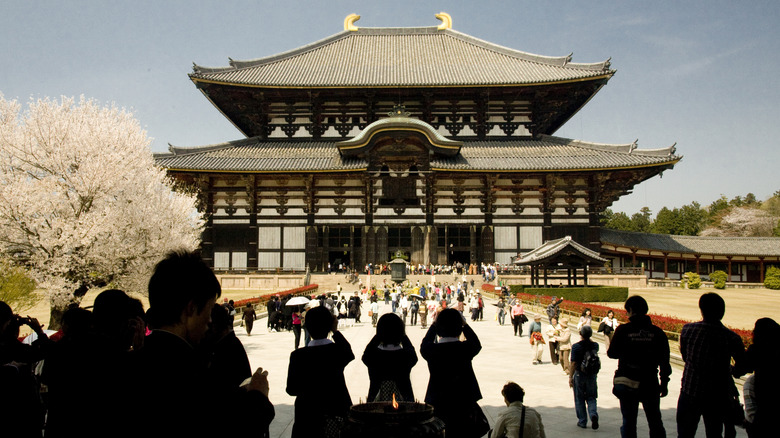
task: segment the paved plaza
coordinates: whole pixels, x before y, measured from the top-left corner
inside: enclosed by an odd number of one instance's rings
[[[514,337],[508,316],[504,327],[495,322],[495,307],[487,299],[484,320],[470,323],[481,341],[482,350],[472,363],[483,395],[479,403],[493,425],[501,409],[505,406],[500,391],[506,381],[515,381],[526,390],[525,403],[539,411],[548,437],[565,436],[590,436],[594,434],[604,437],[619,437],[621,420],[618,400],[611,394],[612,380],[618,361],[607,358],[605,344],[599,344],[602,367],[598,377],[600,430],[577,428],[572,391],[560,365],[552,365],[547,350],[540,365],[533,365],[526,323],[524,337]],[[289,355],[294,345],[293,332],[269,333],[266,329],[266,319],[256,321],[252,336],[247,336],[243,327],[236,327],[236,332],[246,349],[253,368],[262,367],[269,371],[270,398],[276,408],[276,416],[270,427],[270,437],[290,438],[294,416],[294,398],[285,392]],[[367,315],[367,306],[363,305],[362,323],[343,328],[342,332],[350,343],[356,358],[345,370],[346,380],[353,403],[365,402],[369,385],[368,371],[360,359],[367,344],[375,332]],[[680,389],[681,369],[674,367],[669,386],[669,395],[661,400],[662,413],[668,436],[676,436],[675,409]],[[412,370],[411,379],[416,399],[421,401],[424,397],[429,375],[426,362],[420,356],[418,364]],[[419,355],[419,346],[425,333],[419,326],[407,326],[407,333]],[[638,436],[648,436],[647,424],[640,408]],[[311,375],[307,378],[313,381],[330,378],[318,373],[317,364],[311,364]],[[390,312],[390,306],[380,301],[380,312]],[[747,437],[744,429],[737,429],[737,437]],[[705,437],[702,422],[696,437]],[[574,342],[579,341],[579,335],[573,335]],[[323,394],[323,403],[327,403],[327,394]]]

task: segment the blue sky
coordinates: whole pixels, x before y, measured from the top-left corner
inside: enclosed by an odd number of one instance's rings
[[[730,198],[752,192],[761,200],[780,190],[780,40],[780,2],[678,1],[631,2],[533,1],[186,1],[43,1],[5,0],[0,8],[0,93],[24,102],[30,98],[82,95],[132,110],[153,140],[152,151],[164,151],[169,143],[179,146],[203,145],[241,138],[241,134],[198,92],[187,76],[193,63],[206,66],[227,66],[229,57],[237,60],[258,58],[289,50],[342,31],[344,18],[352,12],[363,16],[356,24],[365,27],[436,26],[439,22],[433,15],[444,10],[453,17],[453,29],[501,45],[541,55],[558,56],[574,52],[573,62],[597,62],[611,57],[617,75],[555,135],[597,142],[626,143],[639,139],[639,148],[661,148],[676,143],[683,160],[672,170],[639,185],[611,207],[631,214],[648,205],[655,214],[662,206],[677,207],[697,200],[705,206],[723,194]]]

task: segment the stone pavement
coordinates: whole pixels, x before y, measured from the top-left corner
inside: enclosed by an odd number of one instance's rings
[[[541,365],[533,365],[531,359],[532,353],[525,324],[524,337],[514,337],[508,316],[504,327],[495,322],[495,309],[490,300],[486,300],[485,319],[471,324],[482,344],[482,352],[472,361],[484,398],[479,402],[492,425],[501,409],[505,406],[500,391],[506,381],[515,381],[526,390],[525,403],[539,411],[542,417],[546,433],[548,437],[598,435],[602,437],[620,437],[621,416],[618,401],[611,393],[613,376],[618,361],[607,358],[605,344],[600,345],[602,368],[598,376],[599,389],[598,408],[600,419],[600,430],[577,428],[572,391],[560,365],[551,365],[548,349]],[[270,399],[276,408],[276,416],[270,427],[270,437],[290,438],[294,418],[294,398],[285,392],[289,355],[295,345],[293,332],[269,333],[266,328],[266,319],[256,321],[251,337],[247,336],[244,327],[235,327],[238,338],[243,342],[253,368],[261,367],[269,371]],[[362,322],[351,327],[346,327],[341,331],[350,343],[356,358],[345,370],[345,376],[353,403],[365,402],[369,384],[367,369],[360,359],[365,347],[375,332],[367,315],[367,306],[363,305]],[[669,386],[669,395],[661,400],[662,413],[668,436],[676,436],[675,409],[680,389],[681,369],[674,367]],[[426,362],[420,356],[418,364],[412,370],[411,379],[416,399],[424,399],[429,375]],[[407,326],[407,333],[419,355],[419,346],[425,331],[418,326]],[[638,420],[638,436],[648,436],[647,425],[641,408]],[[312,364],[309,379],[314,380],[329,378],[318,373],[317,364]],[[390,312],[390,306],[380,301],[380,312]],[[700,421],[697,437],[704,437],[704,426]],[[737,428],[737,437],[746,437],[746,431]],[[579,341],[579,335],[574,335],[574,342]],[[328,394],[323,394],[324,404]]]

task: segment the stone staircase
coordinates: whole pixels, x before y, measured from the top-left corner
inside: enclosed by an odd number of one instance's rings
[[[351,294],[358,290],[358,282],[353,283],[349,283],[346,276],[343,274],[334,273],[336,274],[311,274],[310,284],[318,284],[320,293],[328,292],[337,290],[337,284],[341,284],[343,293]],[[386,280],[388,284],[392,284],[389,273],[388,275],[370,275],[370,283],[380,289]],[[435,282],[445,284],[452,284],[458,281],[462,281],[462,276],[457,276],[451,275],[435,275]],[[418,280],[421,284],[427,284],[431,279],[431,275],[408,275],[407,279],[412,285],[416,285]],[[485,283],[481,275],[467,275],[466,280],[470,284],[473,279],[475,289],[481,289],[482,284]],[[359,278],[365,286],[369,280],[369,276],[365,274],[361,274]],[[496,283],[495,279],[492,284]]]

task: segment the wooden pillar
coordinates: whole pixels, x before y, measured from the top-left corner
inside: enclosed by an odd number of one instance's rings
[[[664,264],[664,279],[668,279],[668,253],[664,253],[664,258],[663,256]]]
[[[544,286],[547,287],[548,285],[548,273],[547,266],[545,265],[543,266],[544,272]]]
[[[573,269],[572,267],[573,275],[573,286],[576,287],[577,287],[577,271],[575,266]]]
[[[321,265],[319,270],[323,272],[327,272],[327,265],[330,261],[329,256],[329,226],[322,226],[322,252]]]
[[[764,274],[764,261],[763,257],[761,257],[759,258],[760,276],[760,282],[763,283],[764,283],[765,279]]]
[[[631,249],[632,253],[632,267],[636,267],[636,255],[637,249],[633,248]]]
[[[210,267],[214,268],[214,227],[213,221],[214,207],[213,205],[214,201],[213,184],[212,179],[208,176],[204,175],[196,178],[196,183],[198,191],[198,209],[205,213],[205,222],[201,236],[201,253],[204,260]]]
[[[572,286],[572,272],[571,268],[567,268],[567,284],[568,286]]]
[[[476,241],[477,243],[476,232],[476,226],[472,225],[469,227],[470,241],[470,246],[469,250],[470,254],[469,260],[469,264],[477,263],[477,246]]]
[[[541,188],[542,202],[541,211],[543,215],[543,241],[548,241],[553,239],[552,234],[552,223],[551,218],[553,209],[552,204],[553,204],[554,186],[554,176],[546,175],[543,179],[544,186]]]
[[[258,267],[258,241],[259,239],[257,223],[257,212],[256,179],[254,175],[247,176],[246,187],[246,191],[249,208],[249,235],[247,253],[247,269],[251,271],[256,271]]]
[[[588,275],[588,266],[586,265],[584,265],[583,270],[583,278],[584,284],[582,285],[587,286],[588,284],[588,279],[587,281]]]
[[[350,226],[349,229],[350,233],[349,238],[349,261],[343,261],[349,264],[349,266],[354,266],[355,256],[356,256],[355,251],[354,226]]]
[[[727,256],[728,263],[727,264],[727,280],[725,281],[729,282],[731,281],[732,265],[732,256]]]
[[[699,255],[695,255],[695,273],[698,274],[699,274],[700,268],[700,257]]]

